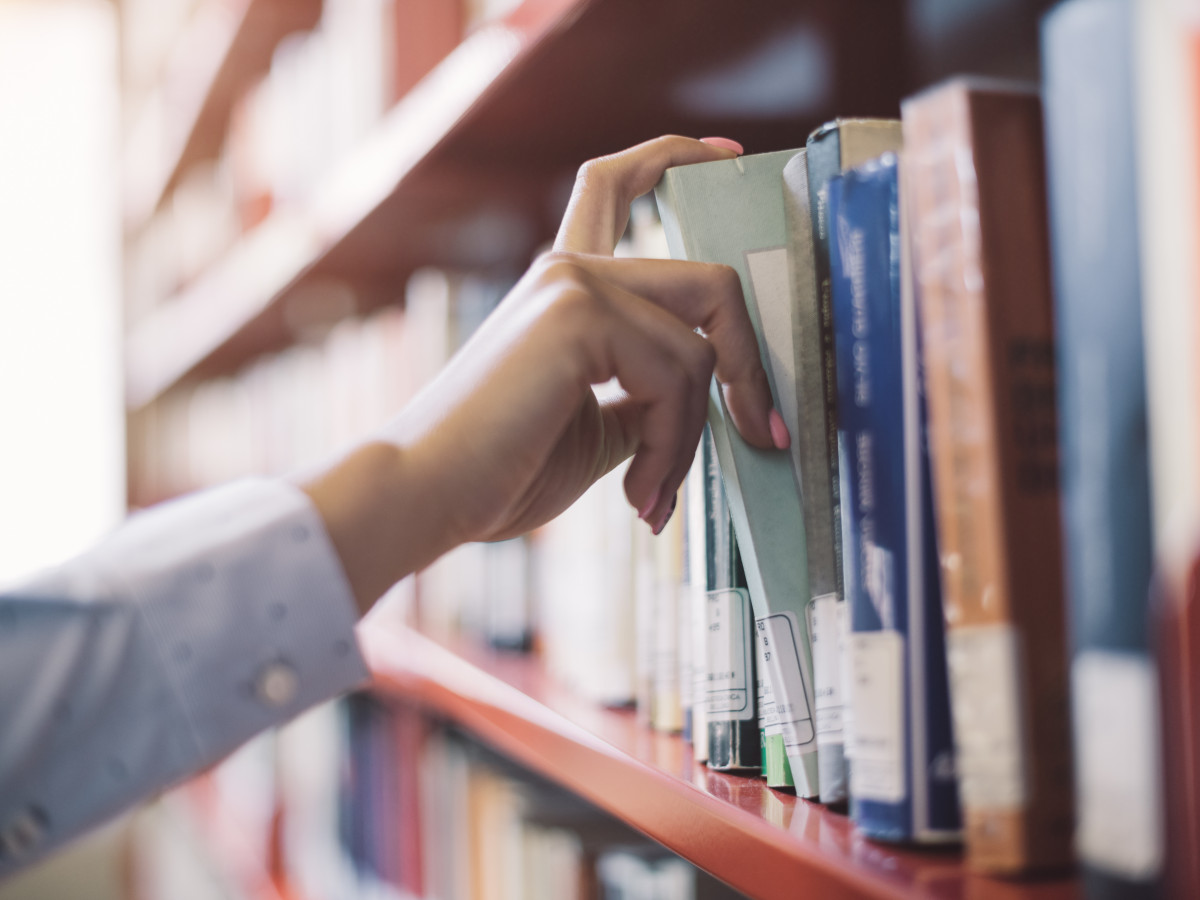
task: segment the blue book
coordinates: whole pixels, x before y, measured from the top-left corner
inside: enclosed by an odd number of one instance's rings
[[[879,840],[928,843],[957,841],[961,838],[929,462],[926,441],[915,299],[902,274],[903,253],[897,158],[892,153],[832,180],[829,193],[831,286],[835,345],[845,588],[850,617],[850,675],[854,736],[849,748],[851,813],[859,829]]]
[[[1153,553],[1137,204],[1136,124],[1134,110],[1134,0],[1073,0],[1056,8],[1043,22],[1042,38],[1045,79],[1045,125],[1057,341],[1063,517],[1071,643],[1071,677],[1078,818],[1077,843],[1089,897],[1159,897],[1164,855],[1157,675],[1149,646],[1148,606]]]

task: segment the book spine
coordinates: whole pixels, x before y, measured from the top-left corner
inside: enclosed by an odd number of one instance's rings
[[[912,262],[912,215],[904,182],[908,167],[902,156],[898,166],[900,303],[905,428],[906,536],[909,582],[908,664],[913,713],[910,720],[910,776],[913,786],[913,826],[916,840],[925,843],[960,842],[963,836],[947,664],[944,613],[928,431],[928,409],[920,334],[917,291]]]
[[[770,680],[766,647],[763,636],[764,630],[755,622],[755,635],[756,661],[759,690],[759,708],[762,762],[762,774],[768,786],[780,790],[794,792],[795,784],[787,754],[780,718],[776,707],[773,686]]]
[[[1200,146],[1200,29],[1193,4],[1159,0],[1143,0],[1135,6],[1134,38],[1136,139],[1144,338],[1155,560],[1159,577],[1155,592],[1154,644],[1161,674],[1167,852],[1165,865],[1168,897],[1200,896],[1200,739],[1200,558],[1196,545],[1200,510],[1200,362],[1196,349],[1200,327],[1196,251],[1200,230],[1200,177],[1196,165]]]
[[[1187,898],[1200,896],[1200,857],[1194,852],[1200,841],[1200,718],[1196,714],[1200,685],[1200,544],[1194,542],[1193,554],[1186,560],[1172,555],[1156,580],[1151,595],[1152,646],[1159,671],[1160,714],[1162,725],[1162,780],[1165,796],[1166,848],[1164,891],[1143,888],[1142,895],[1149,897]]]
[[[526,652],[531,649],[533,640],[532,612],[530,598],[530,566],[528,540],[523,537],[504,541],[488,543],[483,558],[483,582],[486,589],[485,628],[488,643],[502,651]]]
[[[764,654],[786,749],[798,793],[806,798],[819,796],[811,672],[811,650],[806,619],[783,603],[773,607],[763,602],[766,615],[757,615],[755,625],[764,644]],[[738,485],[735,454],[724,414],[716,412],[723,400],[715,381],[710,387],[710,424],[717,456],[730,484]],[[753,536],[745,503],[730,503],[730,512],[736,533]],[[748,596],[768,597],[761,572],[753,566],[744,576],[750,586]],[[760,462],[778,464],[778,457],[764,457]],[[710,763],[715,751],[710,727]]]
[[[707,592],[707,615],[709,672],[706,703],[708,715],[708,766],[716,770],[757,774],[761,767],[761,744],[758,721],[753,640],[753,621],[748,591],[743,588],[730,588]]]
[[[798,426],[793,432],[793,445],[797,454],[806,539],[811,603],[813,664],[820,793],[822,803],[839,805],[848,799],[843,732],[843,704],[838,627],[844,595],[840,562],[840,527],[837,496],[836,403],[831,402],[837,386],[825,379],[825,368],[833,362],[831,316],[823,307],[816,268],[807,151],[796,155],[784,168],[783,179],[793,313]]]
[[[680,677],[680,606],[682,574],[682,515],[673,517],[652,543],[654,559],[654,601],[655,607],[653,677],[653,715],[655,730],[671,733],[681,732],[683,725],[683,712]]]
[[[817,574],[809,574],[813,592],[814,658],[822,801],[839,805],[848,799],[853,717],[850,708],[848,644],[849,616],[846,598],[842,537],[846,520],[841,499],[841,453],[838,442],[836,357],[831,286],[828,193],[830,181],[848,167],[864,163],[882,152],[899,149],[899,134],[896,120],[833,120],[814,131],[807,140],[804,163],[784,170],[785,201],[793,233],[806,228],[810,235],[807,251],[799,250],[793,270],[793,283],[797,298],[810,298],[800,304],[799,369],[806,378],[801,394],[805,407],[804,456],[814,474],[805,480],[806,531],[812,521],[818,553]],[[824,454],[811,431],[819,423],[823,427]],[[821,569],[831,553],[833,586]],[[811,261],[812,275],[806,280],[800,263]],[[820,456],[829,474],[817,481]],[[810,498],[806,485],[816,481],[816,493]],[[828,502],[829,525],[825,525],[824,503]],[[826,549],[825,528],[831,535]],[[807,203],[808,218],[800,216]]]
[[[690,667],[686,686],[691,698],[691,739],[694,760],[705,763],[708,758],[708,723],[706,701],[708,664],[707,651],[706,591],[708,558],[706,494],[707,488],[707,460],[711,452],[711,437],[705,434],[700,441],[695,459],[686,479],[687,562],[689,615]]]
[[[809,348],[816,337],[824,415],[819,420],[822,424],[829,470],[830,499],[834,547],[842,547],[841,526],[837,407],[837,381],[830,257],[830,239],[828,205],[829,182],[841,172],[841,159],[838,129],[825,127],[808,138],[805,160],[805,178],[809,204],[812,251],[813,281],[815,285],[815,308],[803,311]],[[837,559],[834,568],[834,591],[844,597],[844,573]],[[812,368],[811,358],[806,366],[806,372]]]
[[[1153,558],[1138,230],[1133,85],[1133,0],[1076,0],[1058,6],[1042,23],[1046,140],[1056,311],[1064,543],[1072,645],[1071,682],[1077,791],[1077,844],[1089,891],[1109,898],[1152,895],[1162,876],[1164,845],[1156,666],[1149,650],[1148,607]],[[1126,719],[1118,740],[1111,722],[1114,708]]]
[[[969,864],[979,870],[1006,874],[1071,865],[1073,809],[1057,471],[1054,353],[1040,105],[1034,93],[982,89],[954,81],[903,103],[904,142],[911,166],[914,256],[927,378],[931,448],[941,557],[954,728]]]
[[[756,703],[752,613],[729,511],[710,431],[706,428],[704,437],[705,479],[705,519],[707,548],[705,591],[706,674],[705,701],[707,728],[707,759],[709,767],[723,771],[757,772],[761,766],[761,744]]]
[[[834,311],[840,441],[846,465],[842,470],[842,502],[848,526],[843,536],[851,621],[851,648],[857,742],[851,777],[852,815],[857,826],[871,838],[902,841],[913,838],[911,787],[908,776],[909,687],[905,659],[909,612],[907,590],[905,447],[898,281],[898,254],[893,247],[899,229],[894,165],[887,176],[879,169],[853,171],[833,179],[828,186],[831,283]]]

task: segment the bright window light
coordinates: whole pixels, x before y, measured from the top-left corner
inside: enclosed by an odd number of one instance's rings
[[[114,5],[100,0],[0,0],[0,584],[12,582],[85,549],[119,520],[125,507],[119,325],[120,239],[117,206],[117,152],[118,102],[116,17]]]

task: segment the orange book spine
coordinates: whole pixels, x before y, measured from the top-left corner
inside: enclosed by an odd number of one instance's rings
[[[913,263],[921,306],[937,522],[941,549],[949,672],[968,861],[977,870],[1008,874],[1069,866],[1072,861],[1073,807],[1063,576],[1059,509],[1053,331],[1040,102],[1033,93],[955,80],[905,101],[903,112],[907,189],[914,215]]]

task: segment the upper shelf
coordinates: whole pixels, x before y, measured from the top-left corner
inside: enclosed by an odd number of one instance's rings
[[[957,852],[899,849],[863,839],[845,816],[766,787],[761,780],[717,773],[692,760],[689,746],[680,738],[651,732],[637,725],[633,712],[597,708],[555,684],[532,658],[496,653],[468,645],[446,646],[405,628],[376,622],[363,629],[364,647],[379,688],[412,701],[454,721],[534,771],[556,781],[754,898],[870,898],[874,900],[1073,900],[1081,895],[1078,883],[1070,879],[1016,883],[968,875]]]
[[[750,152],[801,145],[811,127],[835,112],[894,114],[904,89],[902,4],[879,4],[869,0],[750,0],[737,4],[712,0],[528,0],[503,21],[477,30],[386,116],[374,133],[301,207],[276,211],[215,266],[131,331],[127,346],[127,401],[141,407],[186,376],[230,373],[256,354],[284,347],[294,340],[287,323],[287,298],[337,279],[355,285],[362,309],[398,298],[406,275],[421,264],[518,270],[554,231],[573,175],[580,162],[662,133],[725,134],[743,142]]]
[[[148,221],[188,167],[197,161],[216,157],[224,140],[230,113],[237,96],[253,78],[267,70],[275,47],[286,34],[315,27],[321,12],[321,0],[208,0],[201,4],[180,37],[159,87],[150,95],[134,125],[126,148],[124,206],[126,228],[133,233]]]

